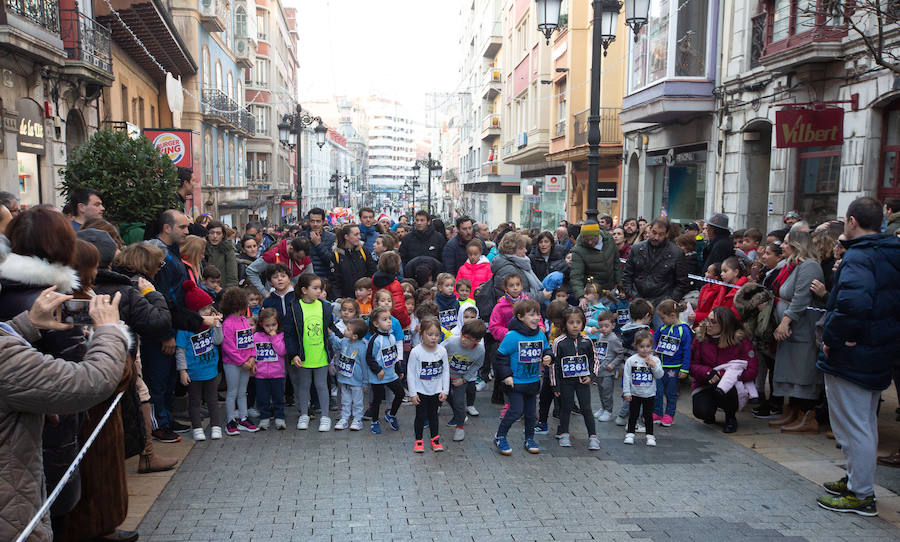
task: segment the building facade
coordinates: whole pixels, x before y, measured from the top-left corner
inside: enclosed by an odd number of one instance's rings
[[[315,137],[311,129],[304,131],[301,167],[304,199],[303,209],[321,208],[328,212],[339,206],[346,207],[350,202],[349,186],[352,158],[347,146],[347,139],[336,130],[329,127],[324,146],[320,149],[315,142]]]
[[[365,107],[368,124],[368,189],[375,207],[395,209],[405,184],[414,180],[413,166],[416,158],[415,145],[416,128],[413,119],[402,104],[393,100],[377,97],[370,97],[367,101]]]

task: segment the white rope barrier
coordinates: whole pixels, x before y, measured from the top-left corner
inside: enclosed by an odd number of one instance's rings
[[[92,433],[84,444],[79,452],[47,499],[16,540],[16,542],[24,542],[30,535],[55,501],[69,479],[82,460],[123,396],[124,391],[118,393]]]

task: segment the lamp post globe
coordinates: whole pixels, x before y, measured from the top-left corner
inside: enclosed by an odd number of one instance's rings
[[[316,143],[320,149],[324,146],[325,142],[325,138],[328,130],[324,125],[320,119],[318,123],[314,129],[316,139]]]
[[[285,115],[282,120],[277,126],[279,133],[279,138],[282,144],[289,145],[289,137],[292,126],[289,122],[289,116]]]
[[[538,28],[544,35],[548,44],[551,35],[553,31],[558,29],[562,0],[536,0]]]
[[[634,40],[636,43],[639,39],[638,35],[642,26],[646,24],[649,16],[650,0],[625,0],[625,19],[626,25],[632,29],[634,36]]]
[[[618,15],[623,5],[617,0],[602,0],[601,5],[601,24],[600,35],[603,48],[603,55],[607,56],[607,49],[610,43],[615,40],[617,27]]]

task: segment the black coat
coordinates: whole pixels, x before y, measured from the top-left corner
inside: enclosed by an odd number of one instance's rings
[[[466,247],[470,241],[462,243],[459,238],[458,234],[447,241],[443,249],[443,258],[442,262],[445,271],[455,276],[460,268],[467,261]],[[482,249],[482,254],[487,254],[486,245],[481,239],[473,238],[473,240],[477,240],[481,243]]]
[[[623,272],[623,286],[629,298],[641,297],[647,299],[655,305],[660,301],[669,298],[679,301],[687,293],[689,286],[686,261],[683,251],[670,240],[666,240],[661,247],[652,247],[649,241],[643,241],[632,247]]]
[[[334,298],[348,298],[355,299],[355,282],[360,279],[373,276],[376,270],[376,263],[370,252],[361,244],[357,249],[349,251],[342,248],[334,249],[330,264],[330,282]]]
[[[404,263],[410,262],[413,258],[424,255],[432,257],[442,262],[444,246],[447,242],[444,234],[436,231],[430,224],[423,232],[415,229],[406,235],[403,239],[399,250],[399,254]]]
[[[96,278],[94,288],[95,293],[114,296],[117,292],[121,293],[119,308],[120,319],[127,325],[133,333],[147,340],[160,340],[165,339],[172,325],[171,317],[165,297],[161,293],[153,291],[144,296],[136,289],[136,284],[128,276],[106,269],[99,269]],[[130,353],[135,354],[137,346],[136,340]]]
[[[532,270],[541,282],[549,273],[557,271],[567,273],[568,267],[565,261],[567,251],[561,246],[554,242],[547,260],[541,255],[537,246],[535,245],[529,254]]]
[[[419,280],[416,273],[417,268],[424,265],[429,268],[432,280],[436,280],[438,274],[444,271],[444,267],[440,261],[430,256],[418,256],[405,264],[404,269],[404,276],[411,279]],[[418,285],[423,287],[424,283]]]
[[[732,237],[729,235],[726,237],[721,237],[710,240],[703,253],[704,258],[701,270],[704,274],[710,265],[723,262],[727,258],[735,255],[734,242]]]

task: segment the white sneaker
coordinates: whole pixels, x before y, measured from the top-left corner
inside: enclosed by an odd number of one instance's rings
[[[454,434],[452,441],[460,441],[464,440],[465,436],[465,430],[462,428],[456,428]]]
[[[636,424],[636,433],[646,433],[646,428],[643,423],[640,423]]]
[[[603,408],[601,408],[599,409],[593,413],[593,415],[595,419],[599,419],[599,418],[604,412]]]
[[[620,416],[616,416],[615,419],[615,424],[618,426],[625,426],[627,422],[626,418]]]
[[[285,430],[286,428],[286,424],[284,419],[280,419],[276,418],[275,421],[275,428],[278,430]]]
[[[203,428],[195,428],[192,432],[193,440],[198,441],[205,441],[206,439]]]
[[[351,430],[349,431],[360,431],[362,428],[362,421],[358,419],[354,419],[354,420],[350,425],[349,429]]]
[[[297,423],[297,429],[300,430],[307,430],[309,426],[310,417],[308,415],[304,416],[300,416]]]
[[[656,439],[654,435],[647,435],[646,438],[646,445],[649,446],[656,446]]]
[[[608,411],[602,411],[599,417],[597,417],[597,421],[602,422],[607,422],[611,420],[612,418],[612,412]]]
[[[634,443],[635,434],[633,433],[627,433],[624,439],[624,444],[633,445]]]
[[[270,425],[270,419],[261,419],[259,424],[259,428],[262,430],[268,430]]]
[[[488,388],[488,384],[482,380],[478,380],[476,383],[476,391],[479,392],[486,390]]]
[[[211,429],[211,439],[216,440],[218,440],[222,438],[222,428],[219,426],[213,426]]]
[[[473,406],[468,406],[466,410],[469,415],[474,416],[479,416],[479,411]]]
[[[331,420],[328,416],[323,416],[320,421],[318,432],[326,432],[330,431],[331,427]]]
[[[346,429],[349,425],[349,420],[346,418],[342,418],[335,424],[334,429],[338,431]]]
[[[247,416],[249,417],[258,418],[260,415],[258,410],[254,407],[250,407],[247,411]]]

